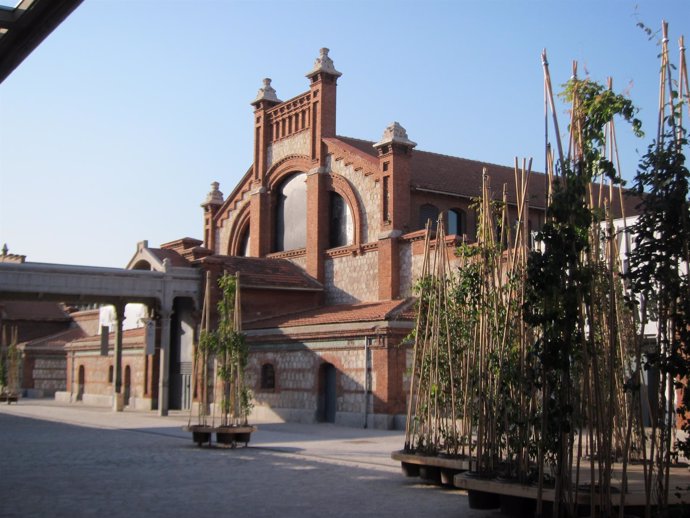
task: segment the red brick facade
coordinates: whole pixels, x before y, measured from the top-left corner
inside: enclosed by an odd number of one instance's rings
[[[440,215],[450,230],[446,245],[451,263],[458,243],[475,240],[475,218],[471,200],[480,195],[484,174],[489,175],[496,199],[502,199],[504,190],[512,222],[517,214],[514,168],[420,151],[397,122],[389,125],[378,143],[336,135],[338,73],[324,48],[307,76],[308,90],[282,102],[267,78],[253,103],[254,161],[225,200],[216,182],[203,205],[203,241],[186,238],[152,249],[140,250],[129,267],[153,268],[151,261],[210,272],[212,286],[222,272],[240,272],[244,326],[251,347],[248,379],[255,396],[256,413],[303,421],[328,420],[346,424],[388,427],[401,425],[406,406],[406,374],[411,358],[403,340],[412,328],[412,288],[421,271],[426,215]],[[124,363],[132,368],[133,398],[155,398],[158,374],[153,358],[136,362],[125,355]],[[531,174],[528,222],[534,231],[543,223],[545,181],[542,174]],[[107,393],[106,373],[107,358],[89,363],[97,392]],[[187,322],[198,334],[199,305],[173,315],[173,328]],[[210,307],[214,307],[219,293],[213,290]],[[79,365],[70,363],[67,370],[78,372]],[[182,366],[184,352],[175,351]],[[177,348],[185,349],[178,337]]]

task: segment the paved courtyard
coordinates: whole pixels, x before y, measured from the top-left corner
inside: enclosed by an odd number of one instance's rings
[[[0,405],[0,517],[71,516],[135,517],[139,516],[358,517],[494,517],[498,513],[470,511],[465,492],[438,488],[401,476],[399,464],[389,459],[390,452],[401,447],[404,438],[400,432],[344,428],[331,425],[306,425],[279,423],[259,423],[248,449],[198,448],[181,428],[188,420],[188,414],[180,413],[163,418],[151,412],[128,411],[117,414],[102,408],[60,405],[48,400],[23,400],[17,405]]]

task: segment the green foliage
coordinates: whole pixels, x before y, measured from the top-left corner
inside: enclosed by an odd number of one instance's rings
[[[631,125],[633,133],[638,137],[642,137],[641,121],[635,117],[638,111],[634,106],[631,100],[606,88],[598,83],[586,79],[582,80],[572,78],[563,85],[563,92],[559,95],[574,106],[574,116],[573,127],[582,156],[575,159],[573,168],[576,175],[585,177],[590,182],[604,175],[614,182],[619,182],[613,163],[604,154],[606,139],[606,124],[616,117],[621,117]]]
[[[689,147],[683,128],[676,126],[674,117],[667,117],[661,141],[652,143],[640,163],[633,189],[642,199],[640,204],[641,214],[632,229],[635,235],[635,247],[630,256],[629,279],[634,293],[645,302],[648,309],[656,319],[659,331],[655,348],[646,355],[645,369],[657,368],[666,384],[681,389],[690,375],[690,284],[687,270],[690,259],[690,173],[686,165],[684,152]],[[673,416],[665,411],[665,397],[662,386],[658,400],[651,402],[659,408],[656,424],[661,431],[672,426]],[[684,397],[675,410],[684,417],[690,409]],[[690,454],[690,440],[679,441],[679,447],[686,455]],[[690,422],[683,420],[683,429],[690,432]]]
[[[239,331],[241,323],[239,310],[236,306],[238,285],[237,278],[226,273],[219,278],[218,285],[221,290],[221,296],[217,305],[218,313],[218,325],[214,332],[200,337],[200,348],[205,347],[217,357],[217,376],[223,381],[221,408],[224,415],[223,420],[226,425],[231,413],[234,418],[243,417],[245,421],[252,408],[251,395],[244,383],[244,372],[248,363],[249,352],[245,335]]]
[[[615,183],[619,181],[613,164],[605,155],[607,123],[617,116],[630,123],[635,134],[641,136],[641,123],[635,116],[637,111],[631,101],[592,81],[572,79],[564,85],[562,97],[573,104],[573,119],[571,127],[575,145],[572,159],[556,164],[559,175],[555,180],[551,202],[547,210],[547,221],[536,238],[543,242],[543,251],[532,251],[528,259],[527,287],[524,315],[525,321],[540,331],[532,347],[532,355],[535,359],[533,377],[535,384],[542,392],[546,432],[542,438],[547,453],[559,460],[563,439],[569,436],[580,419],[577,414],[578,395],[575,382],[583,372],[583,358],[588,354],[595,354],[595,347],[603,338],[597,336],[591,311],[586,313],[583,305],[594,300],[595,288],[605,273],[597,270],[592,247],[592,229],[598,227],[603,215],[588,205],[588,190],[590,183],[604,176]],[[587,332],[586,319],[589,315],[591,332]]]

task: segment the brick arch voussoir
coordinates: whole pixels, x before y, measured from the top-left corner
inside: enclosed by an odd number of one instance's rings
[[[241,208],[239,213],[233,222],[229,237],[227,251],[227,255],[237,255],[240,242],[243,233],[250,220],[250,204],[248,203]]]
[[[284,158],[272,166],[266,174],[266,178],[265,185],[268,189],[272,190],[284,179],[291,174],[299,172],[308,173],[314,166],[312,161],[309,157],[301,155],[291,155]]]
[[[354,245],[358,246],[361,244],[362,228],[362,218],[363,210],[353,187],[347,179],[335,173],[330,173],[327,188],[339,194],[343,197],[350,208],[353,216],[354,230]]]

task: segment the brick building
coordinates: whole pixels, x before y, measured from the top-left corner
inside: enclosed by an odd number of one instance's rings
[[[387,127],[378,143],[338,135],[336,129],[338,73],[326,49],[322,49],[311,71],[306,74],[308,90],[283,102],[266,78],[253,103],[254,161],[240,181],[225,198],[215,181],[203,205],[203,241],[185,238],[152,249],[143,241],[127,268],[164,271],[166,267],[193,268],[209,273],[214,280],[225,271],[241,274],[244,330],[250,343],[249,383],[255,397],[255,412],[261,416],[276,415],[288,420],[310,422],[315,420],[389,428],[402,425],[406,399],[406,373],[411,361],[409,347],[402,342],[413,326],[413,286],[422,266],[426,221],[441,216],[448,232],[446,244],[451,261],[457,244],[475,239],[475,217],[471,201],[480,194],[485,169],[499,200],[505,189],[511,221],[517,216],[514,168],[416,150],[416,145],[397,122]],[[170,356],[170,407],[179,409],[190,403],[192,347],[198,331],[199,306],[184,300],[174,307]],[[528,223],[531,230],[540,229],[544,216],[545,177],[534,173],[530,181]],[[157,373],[148,361],[142,371],[132,362],[132,393],[149,394],[155,391]],[[143,341],[132,334],[132,357],[143,354]],[[74,343],[74,352],[98,349],[96,341]],[[97,368],[104,384],[107,367]]]

